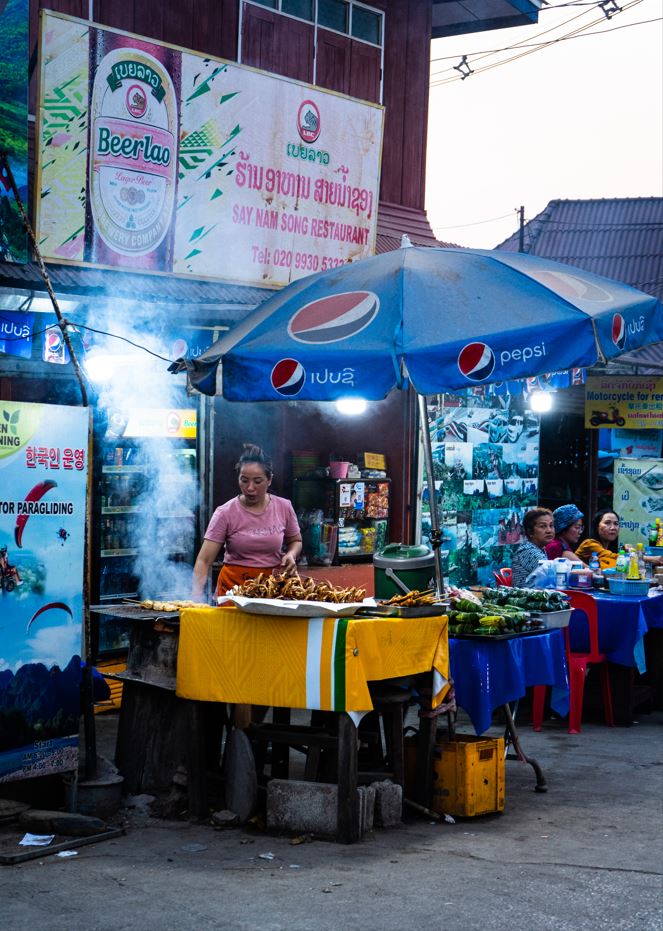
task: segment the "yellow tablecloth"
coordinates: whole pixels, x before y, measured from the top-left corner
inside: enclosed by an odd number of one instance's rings
[[[188,699],[336,711],[368,711],[373,709],[367,682],[433,671],[434,705],[439,704],[448,689],[449,659],[446,617],[414,618],[294,618],[250,614],[234,608],[185,608],[181,613],[177,674],[177,695]]]

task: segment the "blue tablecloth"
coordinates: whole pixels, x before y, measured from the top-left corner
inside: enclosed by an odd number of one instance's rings
[[[597,602],[599,626],[599,648],[607,657],[610,662],[627,666],[635,666],[641,674],[646,671],[643,637],[650,628],[663,627],[663,592],[656,590],[640,597],[628,597],[596,592],[591,594]],[[583,614],[575,611],[570,626],[570,641],[572,651],[585,652],[589,647],[587,625]]]
[[[544,633],[505,640],[467,640],[449,637],[451,674],[454,679],[457,703],[468,713],[477,734],[483,733],[491,724],[493,710],[524,695],[527,687],[534,685],[552,685],[568,696],[568,680],[563,633],[559,628]]]

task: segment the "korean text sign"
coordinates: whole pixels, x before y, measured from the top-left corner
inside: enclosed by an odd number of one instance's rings
[[[88,456],[88,410],[81,408],[0,401],[0,612],[3,627],[0,654],[0,782],[77,769],[80,704],[80,676]]]

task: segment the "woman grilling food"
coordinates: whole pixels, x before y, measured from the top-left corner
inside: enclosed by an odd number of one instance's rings
[[[238,474],[239,494],[216,509],[205,532],[204,540],[193,568],[192,599],[201,600],[211,566],[224,546],[224,563],[218,578],[216,593],[222,594],[247,580],[277,568],[286,575],[295,575],[296,563],[302,549],[302,538],[294,510],[290,501],[269,492],[273,477],[272,462],[260,447],[246,443],[235,467]]]

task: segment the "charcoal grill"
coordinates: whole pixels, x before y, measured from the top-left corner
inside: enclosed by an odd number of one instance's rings
[[[179,641],[180,612],[162,612],[144,608],[137,604],[121,603],[119,604],[103,604],[91,606],[89,611],[99,614],[103,614],[131,622],[129,647],[126,672],[107,674],[107,676],[123,682],[135,682],[175,691],[177,656]]]

